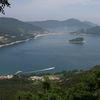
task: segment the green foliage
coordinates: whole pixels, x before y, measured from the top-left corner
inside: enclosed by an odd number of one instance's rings
[[[45,76],[43,83],[42,81],[42,86],[45,91],[46,91],[50,90],[51,86],[50,81],[47,76],[46,78]]]
[[[3,100],[100,100],[100,67],[94,67],[93,69],[86,71],[84,71],[80,73],[76,73],[76,71],[73,71],[74,74],[72,74],[72,70],[70,75],[68,72],[68,75],[64,72],[65,73],[59,73],[62,74],[58,76],[64,76],[65,76],[64,79],[61,77],[62,78],[58,81],[52,81],[47,78],[49,77],[45,77],[44,81],[39,81],[33,82],[24,77],[24,78],[13,77],[15,78],[11,80],[0,81],[0,99]],[[69,75],[69,78],[68,76]],[[8,94],[10,95],[7,95]]]
[[[8,6],[9,8],[10,4],[8,1],[9,0],[0,0],[0,12],[4,14],[5,14],[4,11],[5,6]]]
[[[16,95],[16,100],[33,100],[33,97],[31,93],[29,92],[21,92],[19,91]]]

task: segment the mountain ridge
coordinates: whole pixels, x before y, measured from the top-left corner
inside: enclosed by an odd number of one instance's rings
[[[81,29],[85,29],[90,28],[95,26],[97,25],[93,23],[88,21],[81,21],[77,19],[72,18],[65,20],[61,21],[57,20],[52,20],[38,21],[31,21],[26,23],[30,23],[30,24],[38,26],[43,28],[47,30],[53,32],[51,31],[56,32],[57,30],[57,32],[61,31],[62,32],[71,31],[75,31]]]

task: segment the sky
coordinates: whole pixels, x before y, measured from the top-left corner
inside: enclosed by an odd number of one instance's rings
[[[100,0],[9,0],[9,1],[11,4],[11,8],[6,8],[5,11],[6,15],[0,15],[2,17],[12,17],[25,21],[32,21],[49,20],[65,20],[70,18],[74,18],[78,19],[83,20],[91,21],[100,25]]]

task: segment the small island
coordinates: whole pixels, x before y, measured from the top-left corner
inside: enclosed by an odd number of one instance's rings
[[[69,43],[76,44],[80,44],[84,43],[84,38],[83,37],[79,37],[74,39],[69,40]]]

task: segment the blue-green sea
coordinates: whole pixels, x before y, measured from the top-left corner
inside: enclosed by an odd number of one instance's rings
[[[45,69],[46,68],[55,67],[55,69],[51,71],[60,71],[64,70],[81,69],[88,69],[95,65],[100,65],[100,36],[90,35],[83,35],[84,38],[86,42],[83,44],[72,44],[68,43],[68,40],[78,37],[78,35],[74,35],[66,33],[62,34],[52,34],[39,37],[26,42],[9,46],[1,48],[0,49],[0,74],[12,74],[19,70],[25,72],[39,70]]]

